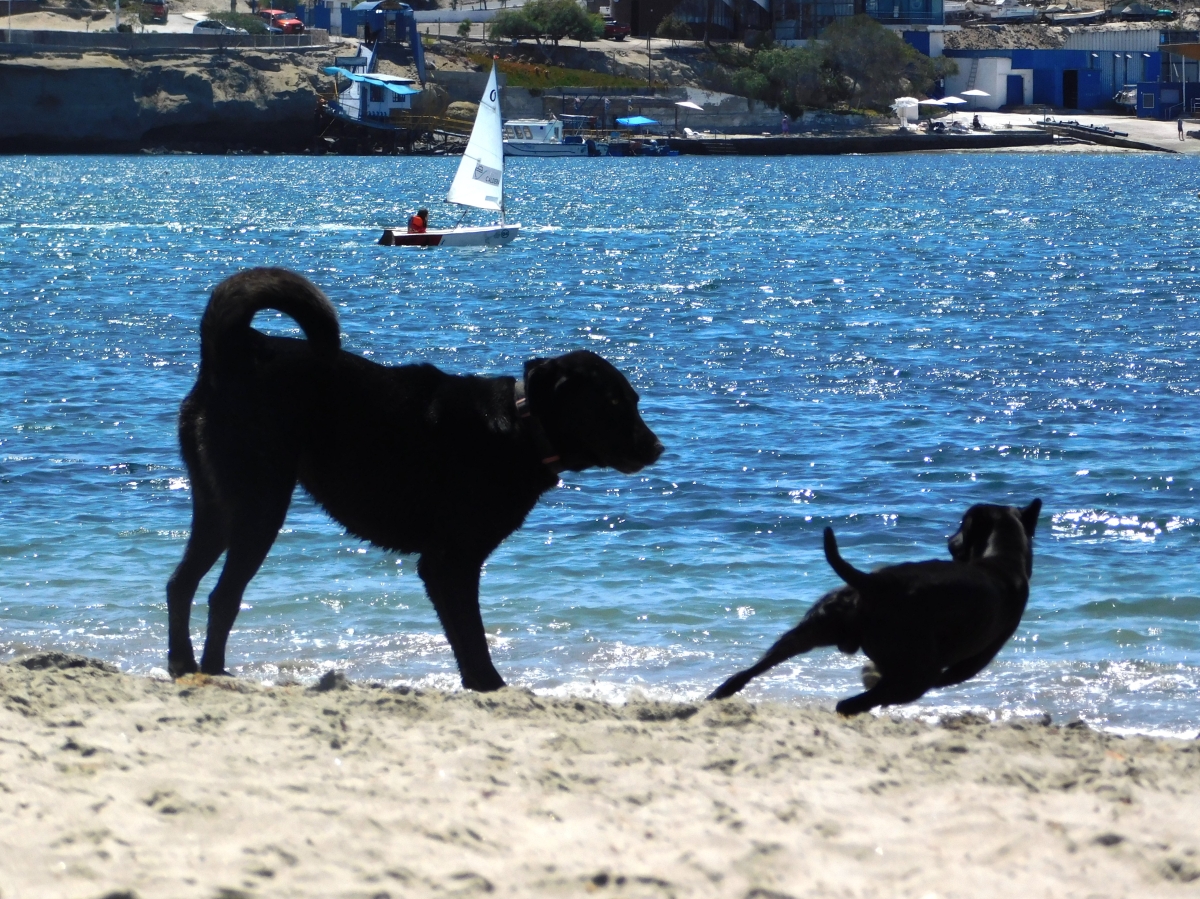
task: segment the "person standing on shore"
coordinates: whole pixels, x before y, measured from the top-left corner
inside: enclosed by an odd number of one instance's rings
[[[1177,124],[1178,138],[1181,141],[1185,141],[1184,120],[1181,115],[1177,120]]]
[[[788,136],[790,132],[790,121],[788,116],[786,113],[782,116],[781,127],[781,131],[784,136]]]

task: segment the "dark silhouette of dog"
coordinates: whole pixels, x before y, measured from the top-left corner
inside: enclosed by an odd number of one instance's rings
[[[864,670],[865,692],[838,702],[836,711],[851,716],[875,707],[913,702],[930,689],[962,683],[985,668],[1016,630],[1027,602],[1032,571],[1032,541],[1041,507],[1040,498],[1023,508],[986,504],[971,506],[949,543],[951,561],[932,560],[888,566],[869,573],[860,571],[841,558],[831,527],[824,530],[824,548],[827,562],[846,583],[819,599],[796,627],[778,640],[757,664],[730,677],[708,697],[716,700],[736,694],[754,677],[792,657],[822,646],[835,646],[848,655],[861,649],[872,662]]]
[[[419,554],[417,569],[446,634],[466,689],[488,691],[505,685],[490,659],[479,604],[480,571],[489,554],[522,524],[542,493],[558,484],[559,473],[606,466],[630,474],[659,459],[664,447],[638,414],[638,395],[618,369],[588,350],[525,362],[523,379],[452,375],[427,364],[387,367],[340,349],[338,317],[330,301],[304,277],[280,268],[258,268],[236,274],[215,287],[201,322],[201,355],[197,382],[180,407],[179,434],[193,499],[192,528],[183,558],[168,583],[170,674],[225,674],[226,644],[245,590],[277,537],[297,482],[350,533],[390,551]],[[204,652],[197,667],[189,634],[191,606],[198,584],[224,551],[225,563],[210,599]],[[299,323],[307,340],[267,336],[250,327],[255,313],[266,308],[283,312]]]

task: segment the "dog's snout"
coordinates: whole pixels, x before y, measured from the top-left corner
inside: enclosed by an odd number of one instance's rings
[[[657,461],[661,456],[666,448],[664,446],[656,437],[650,450],[650,463]]]

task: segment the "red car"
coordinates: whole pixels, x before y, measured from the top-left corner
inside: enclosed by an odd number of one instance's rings
[[[630,26],[611,19],[605,19],[604,26],[604,38],[616,41],[623,41],[631,32]]]
[[[304,23],[291,13],[277,9],[260,9],[256,14],[265,21],[272,32],[278,29],[278,33],[293,34],[303,33],[305,29]]]
[[[167,22],[168,16],[165,0],[145,0],[142,5],[141,17],[143,21],[159,24]]]

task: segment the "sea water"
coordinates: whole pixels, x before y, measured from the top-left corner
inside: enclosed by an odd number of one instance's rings
[[[901,710],[916,716],[961,710],[1085,720],[1108,729],[1193,735],[1200,726],[1200,428],[1200,278],[1196,270],[1200,217],[1195,160],[1157,155],[994,154],[819,158],[515,159],[507,171],[508,220],[523,225],[520,240],[498,250],[409,250],[376,246],[380,230],[429,205],[436,228],[458,215],[439,201],[458,161],[450,158],[49,157],[0,159],[0,659],[51,648],[97,656],[134,673],[164,674],[167,632],[164,587],[189,535],[190,494],[174,431],[179,403],[197,375],[199,319],[212,286],[248,265],[282,265],[304,272],[335,301],[347,350],[386,364],[428,361],[452,372],[519,375],[525,359],[588,347],[623,369],[641,395],[643,416],[668,448],[657,464],[633,477],[610,471],[569,472],[486,564],[481,605],[496,665],[509,682],[548,694],[698,698],[757,656],[838,581],[822,558],[821,529],[833,525],[846,558],[860,568],[947,555],[945,542],[969,504],[1042,502],[1029,607],[1015,636],[981,676]],[[307,681],[334,667],[353,677],[453,689],[457,671],[410,557],[394,556],[354,539],[298,490],[282,534],[246,593],[227,659],[239,678]],[[858,691],[860,658],[818,649],[753,682],[747,696],[825,705]],[[198,593],[192,635],[200,646],[214,570]],[[255,325],[272,333],[299,334],[292,320],[264,312]]]

